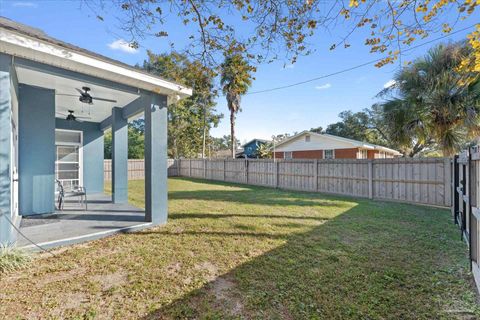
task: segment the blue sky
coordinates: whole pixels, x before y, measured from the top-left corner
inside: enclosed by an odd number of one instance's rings
[[[338,121],[338,114],[344,110],[358,111],[368,107],[376,101],[375,96],[392,77],[400,65],[394,64],[379,69],[371,65],[335,76],[283,90],[245,96],[242,101],[242,112],[238,114],[236,129],[238,138],[243,142],[256,137],[268,139],[274,134],[298,131],[320,126],[325,128],[328,124]],[[156,53],[169,52],[167,40],[149,38],[142,40],[139,50],[132,50],[119,40],[128,39],[121,31],[115,19],[107,19],[103,22],[99,21],[90,10],[77,1],[57,1],[53,0],[35,1],[0,0],[0,15],[43,30],[51,36],[124,62],[131,64],[141,63],[146,58],[146,47]],[[371,54],[363,44],[365,36],[361,34],[356,35],[351,41],[352,46],[348,49],[328,50],[329,46],[338,40],[340,35],[345,34],[345,29],[339,25],[332,34],[321,33],[313,39],[315,51],[312,55],[299,58],[298,62],[284,68],[284,60],[259,66],[250,92],[262,90],[297,82],[327,74],[358,65],[379,57]],[[219,127],[212,130],[212,135],[219,136],[229,134],[230,130],[225,99],[219,96],[217,109],[226,115]],[[188,32],[180,27],[170,26],[170,38],[180,48],[187,42]],[[424,54],[429,45],[408,52],[404,59],[412,59],[416,56]],[[464,39],[468,31],[453,35],[450,40]],[[458,25],[458,29],[473,23],[472,18]],[[441,36],[437,34],[431,38]]]

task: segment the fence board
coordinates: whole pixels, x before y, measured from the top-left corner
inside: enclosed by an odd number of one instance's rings
[[[346,195],[369,198],[442,206],[450,206],[453,198],[451,185],[452,181],[452,164],[449,158],[399,158],[391,159],[360,160],[355,159],[281,160],[274,161],[269,159],[192,159],[168,160],[168,176],[180,176],[247,184],[293,190],[310,191]],[[144,179],[144,160],[128,160],[128,176],[129,180],[138,179]],[[104,169],[105,180],[111,180],[111,160],[105,160]]]

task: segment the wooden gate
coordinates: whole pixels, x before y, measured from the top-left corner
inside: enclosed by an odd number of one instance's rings
[[[452,207],[452,213],[455,223],[459,225],[461,236],[468,244],[471,263],[471,267],[478,289],[480,286],[480,268],[479,264],[480,252],[479,253],[480,233],[480,185],[480,146],[475,146],[464,151],[454,158],[453,167],[453,189],[454,199]]]

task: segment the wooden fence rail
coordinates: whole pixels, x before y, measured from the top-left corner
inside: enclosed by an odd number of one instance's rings
[[[271,187],[283,189],[319,192],[354,196],[375,199],[400,201],[409,203],[424,204],[448,207],[452,205],[452,161],[448,158],[400,158],[396,159],[381,159],[367,160],[345,159],[319,160],[283,160],[277,161],[262,159],[192,159],[168,160],[168,176],[179,176]],[[129,160],[129,179],[144,179],[144,165],[143,160]],[[111,160],[105,160],[105,180],[111,180]]]
[[[180,176],[272,187],[283,189],[308,191],[338,194],[375,199],[400,201],[405,202],[450,207],[452,198],[451,177],[452,164],[450,158],[399,158],[393,159],[359,160],[355,159],[313,160],[283,160],[279,161],[250,159],[246,160],[239,159],[233,160],[182,159],[176,164],[176,168],[180,168]]]
[[[128,180],[137,180],[145,178],[144,172],[145,168],[143,159],[128,159]],[[112,161],[105,159],[104,162],[104,181],[111,181],[112,177]],[[176,166],[176,161],[172,159],[168,159],[168,176],[178,176],[177,168]]]

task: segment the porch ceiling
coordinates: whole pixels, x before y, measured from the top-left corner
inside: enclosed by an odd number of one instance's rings
[[[58,113],[67,114],[69,110],[73,110],[75,115],[90,118],[84,121],[96,122],[100,122],[111,116],[113,107],[123,107],[138,98],[139,95],[126,92],[70,78],[42,72],[19,66],[15,66],[19,83],[46,88],[55,90],[56,94],[55,100],[56,104],[56,118],[66,118]],[[92,97],[98,97],[117,101],[116,103],[94,100],[93,104],[87,104],[79,101],[79,93],[76,88],[81,89],[84,85],[91,89],[90,93]],[[73,95],[72,96],[60,95],[59,94]]]

